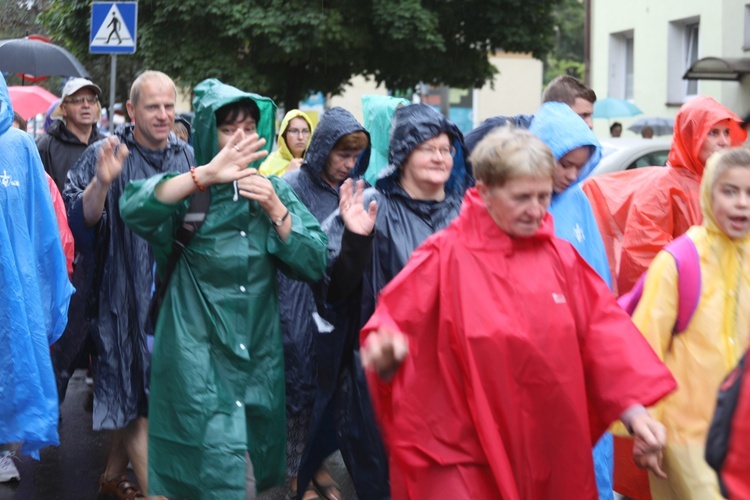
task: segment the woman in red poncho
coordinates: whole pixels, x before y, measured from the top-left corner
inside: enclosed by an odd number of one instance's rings
[[[620,295],[629,291],[657,254],[664,246],[692,226],[703,222],[699,199],[700,185],[707,157],[719,150],[740,145],[748,138],[739,117],[710,97],[698,96],[685,103],[676,116],[673,139],[666,167],[652,167],[626,171],[590,178],[582,186],[591,203],[607,252],[616,293]]]
[[[545,212],[550,200],[555,162],[548,148],[526,131],[502,131],[489,134],[476,148],[471,158],[478,186],[468,191],[459,218],[416,250],[405,268],[382,292],[376,311],[361,333],[363,363],[370,369],[370,387],[389,452],[393,498],[598,499],[591,453],[592,446],[609,424],[620,417],[636,437],[636,461],[659,474],[660,451],[665,441],[664,428],[650,417],[642,405],[651,405],[675,388],[675,381],[615,301],[608,287],[568,243],[555,237],[551,216]]]

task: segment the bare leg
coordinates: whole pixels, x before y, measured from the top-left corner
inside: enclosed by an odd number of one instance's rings
[[[105,480],[109,481],[125,474],[128,463],[127,455],[123,447],[123,435],[126,429],[119,429],[114,431],[113,432],[111,445],[106,467],[103,475]]]
[[[255,481],[253,465],[248,453],[245,453],[246,459],[246,500],[256,500],[256,481]]]
[[[144,417],[140,417],[129,423],[127,427],[123,429],[122,442],[123,448],[126,454],[126,460],[129,459],[131,463],[140,489],[144,492],[148,492],[148,469],[147,460],[148,420]],[[124,466],[127,467],[127,461]]]

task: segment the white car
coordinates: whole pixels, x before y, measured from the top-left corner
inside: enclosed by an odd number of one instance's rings
[[[602,147],[602,158],[597,166],[590,175],[592,176],[647,166],[665,166],[671,144],[669,140],[657,139],[629,138],[610,138],[600,140]]]

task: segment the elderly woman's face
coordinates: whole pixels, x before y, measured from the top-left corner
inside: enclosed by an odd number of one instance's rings
[[[450,177],[453,165],[453,149],[448,135],[442,132],[440,135],[425,141],[415,148],[408,157],[403,167],[402,178],[406,178],[409,182],[419,186],[430,187],[443,187]]]
[[[545,178],[526,176],[508,180],[501,186],[487,186],[480,182],[477,183],[477,188],[487,208],[490,215],[498,226],[506,233],[512,237],[528,237],[534,235],[540,227],[551,200],[553,180],[549,178]]]

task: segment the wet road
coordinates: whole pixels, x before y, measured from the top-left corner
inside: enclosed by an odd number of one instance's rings
[[[24,455],[17,464],[21,477],[21,482],[0,483],[0,500],[92,500],[98,498],[98,479],[104,469],[111,438],[111,432],[92,432],[91,414],[84,409],[90,389],[85,385],[85,372],[79,370],[74,375],[70,383],[65,401],[61,408],[62,416],[60,431],[61,446],[47,448],[41,452],[41,460],[37,462]],[[343,498],[347,500],[355,500],[356,496],[339,455],[334,455],[327,463],[328,470],[341,486]],[[261,493],[258,500],[280,500],[285,499],[289,491],[285,486]]]

